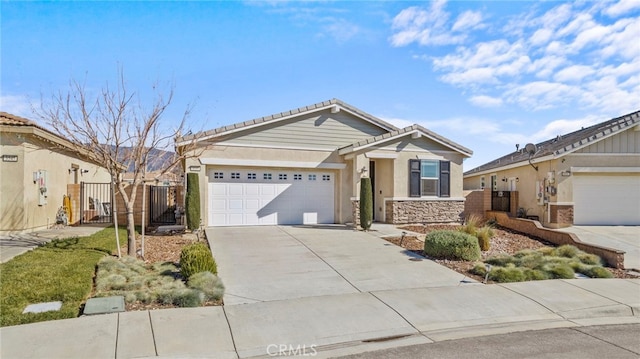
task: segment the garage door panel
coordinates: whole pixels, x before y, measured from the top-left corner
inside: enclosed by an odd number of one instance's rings
[[[292,170],[285,171],[275,170],[233,170],[223,172],[223,178],[217,178],[210,177],[209,197],[209,223],[214,226],[235,225],[315,224],[320,223],[334,223],[334,192],[333,173],[317,172],[312,173]],[[265,179],[265,174],[271,174],[271,180]]]
[[[575,175],[573,179],[574,219],[574,224],[579,225],[640,225],[640,176],[635,175]]]

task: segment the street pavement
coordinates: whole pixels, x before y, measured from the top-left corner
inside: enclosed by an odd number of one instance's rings
[[[433,350],[434,356],[447,348],[463,357],[482,355],[471,350],[473,343],[502,343],[502,348],[512,337],[522,342],[522,350],[544,346],[544,338],[554,341],[563,336],[589,350],[598,347],[615,357],[620,353],[638,353],[638,348],[622,343],[617,346],[621,351],[607,351],[615,340],[603,341],[595,334],[590,341],[585,333],[597,332],[601,326],[629,324],[625,330],[640,339],[640,279],[578,279],[483,285],[469,281],[463,276],[427,260],[415,261],[414,255],[379,238],[383,231],[359,232],[343,228],[298,226],[222,229],[207,229],[220,274],[227,287],[224,306],[118,313],[0,328],[0,358],[190,358],[236,358],[286,356],[294,354],[323,358],[362,353],[384,355],[380,350],[397,348],[399,357],[431,357],[410,350]],[[492,348],[486,351],[512,353],[511,357],[558,357],[543,351],[523,352]],[[572,348],[556,353],[560,357],[581,357]],[[631,337],[613,332],[612,338],[631,341]],[[453,344],[466,337],[471,344]]]

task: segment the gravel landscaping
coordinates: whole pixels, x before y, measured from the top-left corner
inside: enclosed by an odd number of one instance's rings
[[[494,228],[495,235],[490,240],[490,250],[481,252],[483,262],[487,258],[502,254],[507,254],[512,255],[521,250],[526,249],[537,249],[545,247],[555,247],[551,243],[519,233],[498,226]],[[473,274],[469,272],[477,262],[475,261],[459,261],[431,258],[425,255],[423,251],[425,243],[414,236],[407,235],[402,242],[402,247],[415,253],[433,260],[440,264],[476,280],[483,282],[484,278]],[[460,225],[409,225],[401,227],[403,230],[425,234],[435,230],[456,230]],[[610,271],[615,278],[637,278],[628,274],[623,270],[611,268],[605,268]],[[397,237],[384,238],[390,242],[400,246],[401,238]],[[487,283],[493,283],[491,280]]]

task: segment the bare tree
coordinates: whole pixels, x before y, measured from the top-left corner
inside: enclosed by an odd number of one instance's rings
[[[157,86],[152,86],[155,94],[151,107],[145,107],[137,94],[127,89],[123,71],[119,70],[116,88],[112,88],[107,84],[94,95],[90,94],[84,84],[72,79],[68,91],[60,91],[52,95],[50,101],[41,100],[40,107],[33,111],[54,130],[71,142],[77,151],[88,152],[111,173],[112,182],[125,204],[128,244],[128,255],[136,256],[136,244],[134,214],[134,205],[138,192],[139,185],[151,179],[146,178],[151,161],[154,161],[153,151],[161,150],[174,150],[175,139],[181,135],[190,111],[188,106],[179,122],[168,124],[163,121],[163,115],[173,99],[173,86],[165,96],[157,91]],[[155,172],[157,178],[172,170],[182,162],[191,151],[175,152],[171,158],[165,158],[162,168]],[[128,172],[127,180],[122,179],[124,170]],[[130,191],[125,190],[130,187]]]

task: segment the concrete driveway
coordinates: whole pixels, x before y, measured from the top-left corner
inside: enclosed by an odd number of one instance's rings
[[[557,230],[576,234],[581,241],[606,247],[625,251],[624,260],[624,265],[626,269],[633,269],[640,270],[640,226],[573,226]]]
[[[365,292],[432,287],[458,286],[476,282],[465,276],[391,244],[371,233],[360,232],[341,226],[263,226],[259,227],[226,227],[208,228],[206,232],[221,276],[226,286],[224,301],[226,305],[261,302],[309,297],[360,293]]]

